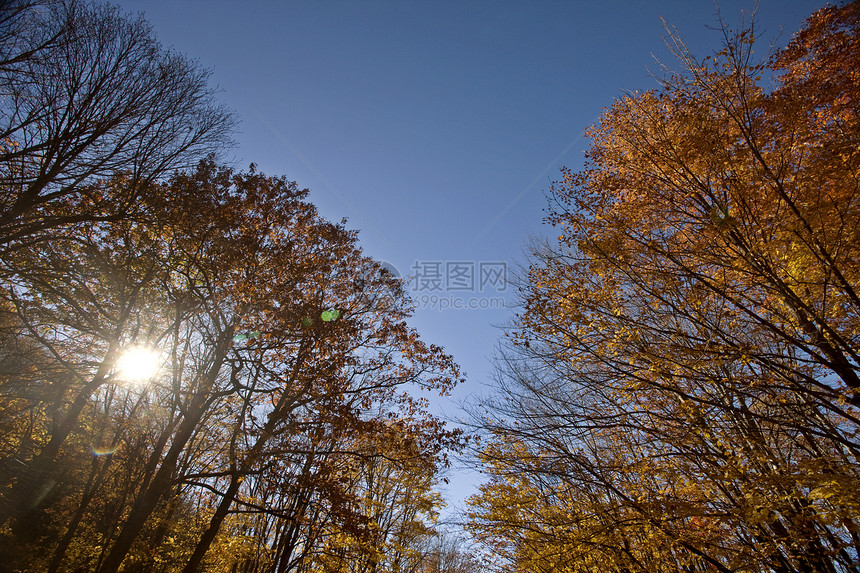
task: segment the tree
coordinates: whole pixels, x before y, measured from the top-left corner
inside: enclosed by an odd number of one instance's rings
[[[648,570],[855,571],[860,542],[856,518],[860,368],[860,300],[858,296],[860,133],[857,117],[860,89],[854,70],[860,61],[860,6],[857,2],[816,12],[789,45],[762,64],[753,59],[754,27],[724,32],[724,50],[700,62],[673,38],[684,73],[669,73],[659,90],[630,95],[614,103],[588,133],[592,141],[586,168],[553,186],[551,222],[562,230],[558,246],[536,245],[523,292],[524,310],[510,334],[512,347],[502,364],[505,395],[488,427],[494,438],[483,453],[494,477],[474,500],[473,528],[522,570]]]
[[[2,534],[20,566],[42,566],[42,557],[20,548],[50,547],[48,570],[82,567],[106,572],[124,568],[151,569],[166,554],[192,571],[199,565],[231,513],[278,513],[248,497],[258,484],[274,481],[286,499],[301,499],[303,491],[329,504],[344,521],[360,522],[359,509],[350,500],[361,492],[347,490],[328,462],[366,455],[353,444],[399,436],[388,448],[390,455],[420,466],[428,480],[444,461],[445,450],[459,445],[459,432],[449,432],[406,387],[446,392],[458,379],[456,366],[440,348],[424,344],[404,320],[409,311],[402,287],[356,247],[354,233],[321,218],[296,184],[252,171],[240,175],[206,160],[192,173],[178,173],[164,184],[152,184],[141,196],[143,218],[78,223],[75,235],[24,246],[7,255],[9,319],[0,332],[8,338],[10,379],[0,379],[3,412],[33,411],[38,431],[22,417],[9,425],[9,458],[4,460],[3,509],[12,526]],[[163,365],[145,387],[127,387],[115,365],[123,348],[136,344],[159,347]],[[196,505],[200,509],[177,530],[176,512]],[[311,462],[319,478],[306,482],[299,468]],[[284,471],[276,480],[260,476],[277,462]],[[33,375],[24,365],[50,364]],[[308,544],[323,526],[315,524],[308,531]],[[102,185],[124,185],[124,176]],[[380,291],[391,295],[380,304]]]
[[[231,478],[207,531],[185,568],[190,573],[201,563],[245,481],[269,455],[269,444],[284,432],[293,432],[311,423],[361,434],[387,431],[388,422],[402,416],[408,439],[426,441],[421,459],[435,467],[446,447],[457,447],[459,432],[447,432],[438,420],[426,414],[422,402],[403,390],[408,385],[446,392],[458,380],[456,366],[440,348],[424,344],[403,321],[408,314],[402,287],[356,248],[353,235],[341,227],[320,221],[308,204],[289,205],[277,195],[268,195],[278,188],[262,176],[249,176],[242,186],[238,177],[235,185],[246,194],[250,204],[241,211],[233,204],[230,211],[248,215],[238,228],[255,234],[242,257],[241,283],[232,286],[244,311],[250,343],[242,358],[241,378],[253,373],[253,380],[244,383],[252,403],[263,397],[267,403],[252,407],[252,413],[237,428],[245,444],[231,453],[226,472]],[[376,417],[368,414],[370,409],[383,406],[387,409]],[[380,304],[379,292],[392,295]],[[233,244],[238,240],[234,233],[226,233]]]
[[[6,2],[0,9],[0,216],[0,253],[25,242],[45,240],[47,231],[82,221],[118,219],[133,211],[141,189],[172,169],[191,166],[208,153],[221,151],[233,123],[230,114],[214,102],[212,89],[207,85],[208,72],[182,56],[162,48],[145,19],[124,17],[118,8],[106,4],[74,0]],[[98,180],[124,173],[128,183],[106,195]]]
[[[5,333],[21,347],[29,347],[44,365],[27,377],[16,376],[0,386],[4,400],[15,395],[25,411],[32,412],[35,442],[29,448],[21,448],[2,461],[2,521],[13,518],[11,530],[16,544],[24,540],[23,529],[38,537],[37,516],[55,514],[58,502],[66,508],[78,485],[85,487],[76,511],[62,540],[67,547],[74,539],[74,529],[88,511],[87,506],[103,483],[116,477],[108,470],[114,460],[130,460],[118,469],[128,477],[117,478],[125,489],[101,491],[100,503],[107,507],[116,500],[115,508],[95,517],[100,521],[110,521],[107,515],[115,509],[120,516],[140,485],[147,481],[157,466],[163,444],[133,434],[142,410],[151,430],[163,417],[165,426],[173,424],[182,402],[165,400],[159,416],[153,416],[150,400],[161,406],[159,392],[138,394],[134,407],[113,406],[111,396],[122,393],[116,362],[124,348],[141,343],[171,345],[174,325],[189,321],[189,311],[168,287],[182,240],[188,236],[175,231],[192,216],[183,206],[194,205],[194,220],[201,220],[200,213],[209,198],[205,190],[201,196],[187,192],[182,201],[168,199],[155,184],[140,195],[137,220],[78,222],[72,234],[18,248],[5,257],[4,277],[8,280],[3,293],[13,314]],[[97,451],[116,451],[122,441],[128,441],[129,455],[105,456]],[[87,485],[74,483],[81,464],[90,468]],[[125,185],[126,178],[122,176],[100,183],[104,187]],[[158,450],[154,462],[137,464],[151,449]],[[65,548],[57,548],[55,562],[63,556]],[[14,552],[15,544],[9,539],[4,547]],[[109,539],[112,527],[100,532]],[[45,491],[57,493],[46,498]]]
[[[7,335],[40,356],[43,366],[26,379],[6,386],[5,390],[30,402],[31,408],[42,409],[47,419],[46,440],[33,454],[16,457],[10,471],[0,473],[0,484],[11,487],[3,492],[0,522],[30,506],[45,484],[54,478],[55,462],[69,436],[76,430],[81,416],[92,403],[93,394],[112,378],[115,362],[122,348],[141,331],[150,332],[157,327],[146,307],[165,302],[158,280],[164,272],[161,235],[171,220],[164,202],[150,194],[139,202],[138,212],[160,221],[143,233],[138,221],[78,223],[73,235],[20,248],[5,257],[1,268],[5,282],[2,294],[14,318],[9,324]],[[101,183],[104,188],[125,185],[125,177]]]
[[[484,570],[478,556],[473,552],[473,548],[466,545],[461,536],[456,533],[443,530],[426,544],[423,553],[423,557],[416,571],[423,573],[468,573]]]
[[[400,573],[416,573],[425,559],[425,544],[437,534],[432,526],[441,502],[438,493],[434,492],[436,459],[432,451],[425,451],[428,446],[432,447],[432,436],[416,440],[420,433],[402,423],[385,423],[375,432],[361,435],[359,444],[352,440],[352,452],[341,459],[337,473],[341,481],[346,482],[345,495],[347,509],[354,518],[343,523],[329,522],[313,552],[313,570],[370,573],[381,571],[394,571]]]

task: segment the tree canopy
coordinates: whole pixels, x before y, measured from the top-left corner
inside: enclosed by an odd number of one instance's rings
[[[424,342],[406,322],[412,307],[403,285],[359,249],[356,232],[322,217],[296,182],[259,173],[254,165],[242,173],[215,160],[228,146],[233,117],[216,103],[207,72],[183,56],[162,48],[143,18],[131,18],[108,4],[73,0],[33,0],[0,5],[0,415],[0,559],[3,570],[74,571],[355,571],[416,571],[439,559],[434,522],[442,501],[435,490],[449,453],[462,447],[464,436],[428,412],[427,392],[444,395],[462,380],[457,366],[442,348]]]
[[[535,245],[522,289],[523,309],[508,332],[510,344],[500,363],[500,398],[484,425],[491,438],[481,454],[492,478],[473,499],[471,528],[518,571],[857,571],[860,546],[858,523],[858,407],[860,403],[860,122],[860,81],[860,6],[856,2],[815,12],[787,47],[763,59],[757,57],[754,26],[735,31],[723,26],[724,49],[700,61],[675,36],[672,44],[682,71],[668,71],[659,89],[631,94],[613,103],[587,133],[591,141],[585,168],[553,186],[550,221],[559,231],[558,241]]]
[[[133,211],[140,188],[177,168],[191,167],[205,154],[224,151],[234,120],[230,112],[216,102],[213,89],[208,85],[208,71],[184,56],[163,48],[143,17],[130,18],[110,4],[73,0],[29,0],[4,2],[0,9],[0,116],[0,248],[8,249],[19,243],[44,239],[48,231],[78,221],[120,218]],[[128,178],[121,188],[106,190],[99,180],[122,173]]]

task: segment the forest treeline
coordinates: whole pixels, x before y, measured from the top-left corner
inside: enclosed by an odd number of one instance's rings
[[[481,457],[490,479],[471,500],[471,529],[494,553],[502,569],[533,572],[858,572],[860,561],[860,171],[860,4],[853,2],[816,11],[786,47],[768,54],[751,22],[734,31],[723,25],[723,50],[702,60],[693,57],[675,33],[668,42],[678,59],[655,90],[627,95],[611,105],[588,132],[591,143],[584,169],[566,173],[550,192],[552,222],[559,239],[535,244],[521,281],[522,309],[510,328],[498,375],[500,395],[489,404]]]
[[[234,116],[216,103],[205,68],[161,46],[146,21],[104,3],[72,0],[5,1],[0,8],[0,501],[0,571],[180,572],[467,571],[475,563],[456,542],[433,527],[442,499],[435,489],[449,452],[462,448],[464,436],[428,413],[426,395],[447,393],[461,378],[456,365],[441,348],[423,342],[405,322],[411,309],[403,286],[358,248],[356,233],[322,218],[296,183],[250,170],[239,173],[216,159],[229,148]],[[143,373],[133,356],[148,356],[158,369]]]

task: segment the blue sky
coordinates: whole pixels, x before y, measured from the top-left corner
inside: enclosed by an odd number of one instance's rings
[[[440,265],[442,290],[412,288],[418,308],[412,322],[426,340],[445,346],[463,368],[469,380],[451,399],[436,406],[453,420],[459,417],[458,402],[489,391],[491,355],[512,309],[439,310],[440,304],[511,305],[514,293],[491,284],[469,290],[444,271],[479,271],[482,263],[521,263],[528,237],[553,235],[543,223],[546,191],[563,166],[579,169],[587,143],[581,134],[613,100],[626,92],[656,88],[661,62],[675,65],[665,47],[662,17],[678,29],[694,54],[704,56],[720,48],[715,5],[711,0],[639,1],[469,1],[453,2],[339,1],[299,2],[203,0],[119,0],[125,10],[144,13],[162,42],[210,67],[222,101],[237,112],[241,124],[232,158],[238,168],[253,162],[266,174],[284,175],[311,189],[311,199],[330,220],[350,219],[347,226],[358,229],[365,252],[396,267],[402,275],[426,274]],[[763,54],[773,40],[784,46],[806,17],[825,2],[760,0],[757,13]],[[447,494],[454,508],[472,491],[476,477],[456,468]],[[743,9],[748,16],[754,2],[722,0],[719,9],[726,24],[737,26]]]

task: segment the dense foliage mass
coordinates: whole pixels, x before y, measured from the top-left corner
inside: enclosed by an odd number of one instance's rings
[[[223,150],[232,120],[213,100],[203,71],[183,57],[162,49],[146,24],[99,3],[50,1],[4,3],[0,10],[0,444],[0,569],[38,571],[304,571],[455,571],[469,564],[456,544],[439,537],[432,524],[441,502],[434,488],[448,451],[461,447],[461,436],[427,413],[422,389],[445,394],[460,378],[456,364],[438,347],[425,344],[405,322],[411,307],[401,284],[359,250],[355,233],[322,218],[299,186],[285,179],[219,166],[210,154]]]
[[[788,46],[760,64],[753,55],[754,30],[725,31],[724,50],[700,62],[678,42],[674,46],[685,70],[669,74],[659,90],[630,95],[614,103],[590,131],[591,145],[585,170],[566,175],[552,190],[555,206],[550,221],[562,232],[557,245],[538,245],[523,288],[523,310],[512,330],[500,377],[504,398],[494,405],[485,428],[491,437],[481,453],[492,478],[472,500],[471,528],[510,568],[519,571],[664,571],[837,572],[860,569],[860,239],[860,3],[816,11]]]

